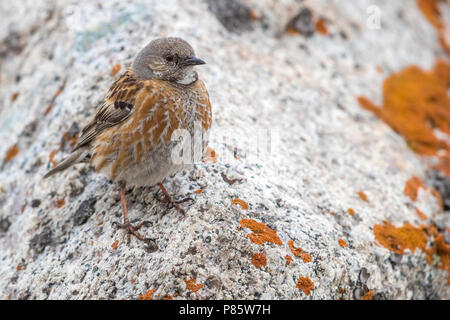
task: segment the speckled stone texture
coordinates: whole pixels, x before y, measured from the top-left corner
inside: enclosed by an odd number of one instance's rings
[[[211,1],[80,1],[80,5],[59,1],[1,2],[0,39],[0,299],[135,299],[153,289],[153,298],[202,299],[359,299],[370,293],[374,299],[450,299],[447,273],[428,264],[421,249],[398,256],[376,242],[372,227],[387,220],[398,226],[407,221],[418,226],[422,223],[404,192],[405,182],[413,176],[426,177],[426,163],[409,149],[404,139],[375,116],[359,106],[356,97],[362,95],[380,105],[384,77],[413,63],[428,70],[443,53],[435,32],[413,1],[330,1],[258,0],[240,1],[241,5],[220,6]],[[216,152],[218,160],[195,164],[165,181],[167,189],[178,198],[193,197],[196,202],[187,204],[185,217],[174,209],[166,209],[155,186],[127,191],[130,218],[134,221],[150,220],[153,224],[140,230],[147,236],[155,238],[160,248],[154,253],[133,237],[129,243],[123,230],[114,229],[113,222],[123,221],[118,187],[82,164],[44,181],[43,173],[69,153],[74,137],[92,116],[112,82],[126,69],[135,53],[150,40],[163,36],[179,36],[189,41],[207,65],[198,68],[209,90],[214,114],[210,145]],[[308,36],[287,34],[284,27],[305,6],[326,19],[330,35],[315,34]],[[430,221],[443,218],[434,197],[419,193],[420,208],[427,213]],[[381,29],[369,29],[367,8],[374,3],[381,9]],[[235,22],[230,12],[220,14],[220,7],[239,11]],[[357,192],[365,192],[370,202],[362,201]],[[443,13],[450,17],[449,5],[442,4]],[[112,68],[120,63],[120,74],[113,75]]]

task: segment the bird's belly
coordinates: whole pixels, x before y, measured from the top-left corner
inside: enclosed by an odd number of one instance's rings
[[[116,179],[118,181],[124,181],[129,186],[148,186],[156,184],[163,181],[165,177],[169,176],[183,169],[184,165],[183,163],[175,163],[171,158],[172,149],[167,146],[162,146],[144,157],[140,163],[132,163],[120,172]]]
[[[93,164],[98,171],[108,176],[115,182],[121,181],[126,183],[127,186],[151,186],[163,181],[168,176],[182,170],[187,165],[200,161],[205,150],[208,139],[208,132],[200,130],[196,130],[192,127],[185,131],[179,131],[182,135],[173,135],[170,140],[166,142],[162,141],[158,144],[146,152],[145,147],[139,148],[138,145],[145,146],[146,142],[143,139],[127,145],[129,146],[127,154],[121,161],[119,156],[114,153],[110,154],[107,165],[101,167],[95,164],[104,162],[105,158],[98,157]]]

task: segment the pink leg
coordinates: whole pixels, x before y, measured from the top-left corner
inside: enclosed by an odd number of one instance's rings
[[[115,225],[119,228],[125,229],[128,231],[128,235],[132,234],[133,235],[138,239],[144,242],[148,242],[149,238],[148,240],[137,231],[145,225],[151,224],[151,222],[149,221],[144,221],[139,224],[136,226],[131,225],[129,220],[125,192],[125,186],[122,184],[120,184],[120,190],[122,209],[123,209],[124,223],[122,224],[115,223]]]
[[[191,198],[186,198],[179,201],[175,201],[170,195],[167,190],[161,182],[157,184],[158,185],[163,193],[167,202],[167,206],[172,205],[179,211],[184,214],[185,214],[185,210],[180,206],[180,203],[183,203],[187,201],[195,201]]]

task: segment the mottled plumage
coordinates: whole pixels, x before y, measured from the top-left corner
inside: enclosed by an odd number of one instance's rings
[[[211,108],[207,91],[203,82],[199,80],[188,86],[180,85],[161,80],[138,81],[140,88],[135,94],[131,95],[122,87],[127,84],[122,81],[133,77],[129,71],[114,85],[119,94],[112,97],[116,103],[121,95],[126,103],[131,105],[131,110],[127,107],[122,110],[114,105],[114,109],[108,113],[113,114],[116,121],[120,117],[119,123],[110,128],[102,119],[100,127],[107,127],[100,132],[96,129],[95,138],[91,143],[92,156],[91,161],[97,171],[105,173],[114,181],[124,181],[129,185],[135,185],[139,186],[152,185],[162,181],[164,177],[182,169],[179,165],[172,163],[171,152],[177,142],[171,141],[172,133],[177,129],[187,129],[192,137],[194,133],[194,121],[199,121],[207,134],[211,125]],[[88,130],[82,137],[87,134],[92,135]]]
[[[196,144],[200,142],[203,151],[207,144],[208,134],[212,122],[211,107],[208,93],[204,84],[192,67],[205,62],[195,57],[192,47],[180,38],[164,38],[152,41],[136,57],[131,68],[122,75],[110,88],[103,103],[92,120],[85,126],[71,155],[43,177],[47,177],[65,169],[75,163],[89,161],[97,171],[105,174],[120,185],[125,219],[123,227],[140,239],[145,240],[137,231],[142,225],[133,228],[129,223],[124,196],[125,186],[143,186],[159,184],[163,192],[171,203],[181,209],[179,205],[171,199],[162,184],[164,178],[182,169],[184,164],[173,160],[172,153],[180,140],[171,138],[176,129],[186,129]]]

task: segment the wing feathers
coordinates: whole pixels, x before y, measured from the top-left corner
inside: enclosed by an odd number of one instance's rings
[[[47,172],[43,177],[43,179],[45,179],[53,175],[54,174],[64,170],[69,167],[76,163],[81,162],[82,162],[87,155],[88,151],[86,148],[82,148],[72,153],[65,159],[61,162],[54,168]]]
[[[132,114],[136,100],[137,95],[144,86],[142,82],[137,80],[130,71],[126,71],[110,88],[105,101],[100,108],[93,119],[82,131],[77,144],[69,156],[44,176],[46,178],[56,173],[64,170],[74,164],[83,161],[89,154],[89,144],[104,130],[114,126],[124,121]]]
[[[105,103],[101,106],[94,119],[83,129],[77,145],[74,149],[74,151],[89,144],[97,136],[104,130],[120,123],[127,119],[133,111],[137,96],[143,85],[141,81],[137,81],[130,71],[128,71],[112,85],[108,93]]]

